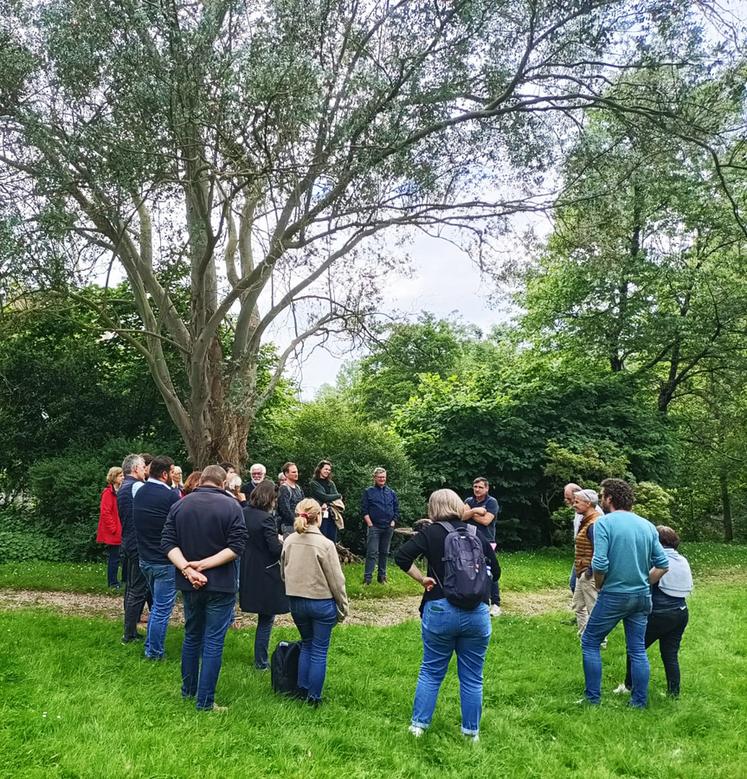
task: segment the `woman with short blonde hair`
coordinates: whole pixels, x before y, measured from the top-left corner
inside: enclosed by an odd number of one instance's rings
[[[453,531],[459,533],[460,543],[468,544],[474,552],[474,538],[479,542],[484,575],[489,568],[494,582],[500,577],[500,568],[490,543],[469,524],[465,531],[463,517],[464,503],[453,490],[441,489],[432,493],[428,502],[428,514],[433,524],[423,526],[417,534],[400,547],[394,558],[401,569],[423,586],[424,594],[421,602],[423,658],[418,678],[409,732],[417,737],[422,736],[431,723],[440,687],[447,671],[452,654],[456,653],[461,705],[461,731],[464,736],[474,741],[478,740],[482,709],[483,667],[492,629],[488,606],[490,588],[485,585],[484,592],[470,597],[447,595],[444,586],[446,575],[445,555],[446,537]],[[414,562],[420,557],[425,557],[428,564],[427,575],[423,575]]]
[[[301,636],[302,642],[298,671],[298,686],[310,704],[317,706],[321,703],[327,664],[327,656],[333,627],[344,620],[348,612],[348,601],[343,574],[335,544],[322,535],[320,528],[321,507],[315,499],[302,499],[295,507],[294,531],[285,540],[281,555],[281,572],[289,602],[291,614]]]

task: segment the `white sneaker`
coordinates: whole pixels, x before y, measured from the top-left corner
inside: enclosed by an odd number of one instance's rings
[[[495,604],[494,604],[490,607],[489,611],[489,615],[492,617],[498,617],[502,615],[501,607]]]
[[[475,743],[479,742],[479,734],[474,734],[462,733],[462,734],[465,739],[466,740],[470,742]]]
[[[613,691],[613,693],[619,695],[630,694],[631,690],[626,687],[624,683],[619,684]]]
[[[413,736],[417,738],[423,735],[425,731],[425,729],[421,727],[417,726],[411,724],[408,729],[409,733],[413,735]]]

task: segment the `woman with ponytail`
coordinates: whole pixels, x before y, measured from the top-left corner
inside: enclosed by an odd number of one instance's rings
[[[296,505],[294,526],[295,532],[288,536],[284,543],[281,555],[281,571],[293,619],[301,635],[302,642],[298,672],[298,687],[305,692],[307,701],[317,707],[321,702],[332,629],[337,622],[342,622],[348,614],[348,600],[345,587],[345,580],[334,543],[323,536],[320,529],[321,509],[319,503],[312,499],[303,499]]]

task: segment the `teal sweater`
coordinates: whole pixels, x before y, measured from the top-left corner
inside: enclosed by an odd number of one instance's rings
[[[594,554],[592,560],[592,570],[605,574],[603,588],[604,592],[628,594],[649,592],[649,572],[652,567],[668,569],[669,561],[659,540],[655,526],[647,520],[630,511],[615,511],[604,516],[596,522],[594,533]]]

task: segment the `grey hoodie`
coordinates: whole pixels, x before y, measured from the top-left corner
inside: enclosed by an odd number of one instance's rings
[[[674,597],[685,598],[690,594],[693,588],[693,581],[690,567],[686,558],[673,549],[666,546],[664,550],[669,559],[669,568],[667,572],[659,581],[659,588],[667,595]]]

